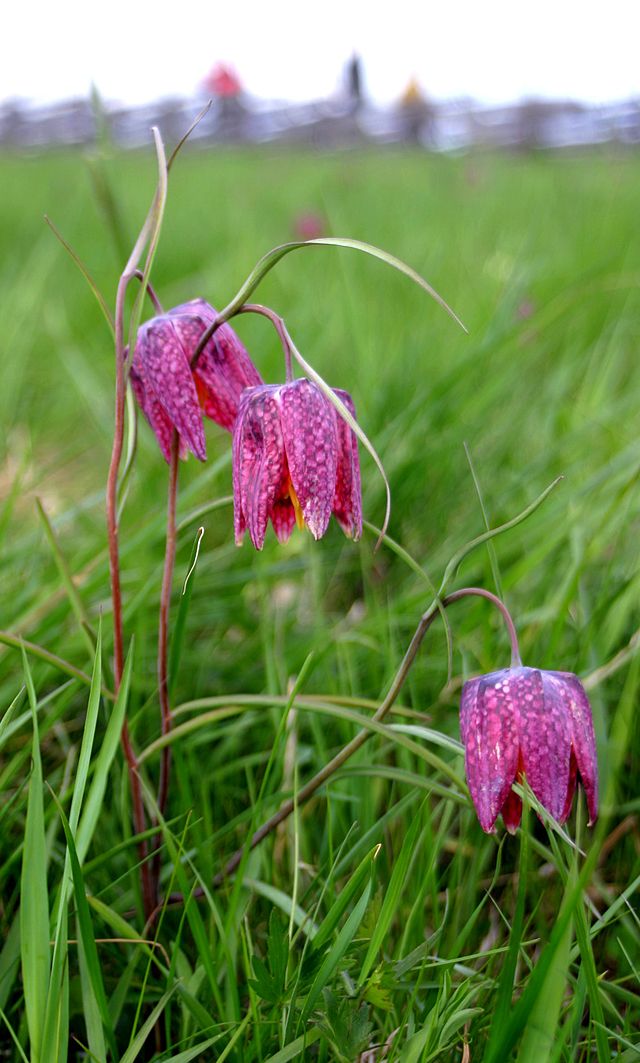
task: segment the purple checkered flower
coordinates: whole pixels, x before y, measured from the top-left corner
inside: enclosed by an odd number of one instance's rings
[[[131,383],[137,402],[155,434],[164,456],[169,462],[172,433],[174,427],[179,433],[181,457],[190,449],[199,460],[206,460],[206,448],[202,417],[203,413],[225,429],[232,431],[243,389],[261,384],[261,378],[240,340],[228,324],[221,325],[207,343],[193,368],[191,362],[201,336],[216,318],[216,311],[202,299],[194,299],[146,322],[139,329],[130,374]]]
[[[488,833],[494,831],[497,817],[501,813],[507,830],[514,833],[521,821],[522,801],[512,788],[523,776],[541,804],[557,822],[564,823],[569,814],[579,774],[585,792],[591,825],[598,816],[598,775],[595,740],[590,705],[580,681],[572,673],[545,671],[519,666],[475,678],[465,684],[462,693],[460,723],[469,789],[482,829]]]
[[[233,436],[234,517],[236,542],[239,546],[247,529],[254,547],[262,550],[269,518],[280,542],[287,542],[296,522],[301,529],[306,523],[316,540],[323,536],[333,513],[347,535],[357,541],[362,531],[362,512],[360,473],[356,435],[319,388],[306,378],[278,386],[260,386],[247,389],[242,397]],[[335,390],[336,394],[355,418],[355,409],[351,398],[345,391]]]

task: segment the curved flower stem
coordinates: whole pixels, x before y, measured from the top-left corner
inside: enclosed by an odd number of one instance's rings
[[[238,308],[237,314],[248,313],[253,313],[261,315],[269,319],[272,323],[277,332],[283,347],[285,358],[286,382],[290,383],[293,379],[292,355],[291,342],[283,319],[268,307],[260,304],[255,304],[247,303]]]
[[[269,319],[275,327],[283,347],[285,358],[286,381],[291,383],[293,376],[291,342],[283,319],[269,308],[261,304],[246,303],[236,309],[233,316],[245,313],[253,313],[261,315]],[[228,319],[219,314],[200,338],[191,360],[191,369],[193,370],[205,347],[217,329]]]
[[[480,596],[492,602],[500,611],[507,627],[511,645],[511,668],[521,667],[522,665],[517,634],[512,618],[504,602],[498,596],[483,588],[469,587],[450,593],[443,601],[442,605],[447,605],[468,596]]]
[[[144,273],[140,269],[136,269],[132,275],[142,283],[145,283],[146,291],[157,313],[162,314],[164,313],[162,305],[153,287],[148,279],[145,281]]]
[[[210,324],[200,338],[191,359],[190,366],[192,370],[196,367],[198,361],[205,347],[215,332],[221,325],[225,323],[225,319],[218,314],[214,321]]]

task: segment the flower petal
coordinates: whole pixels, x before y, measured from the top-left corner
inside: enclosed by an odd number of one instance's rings
[[[497,817],[508,799],[516,774],[519,753],[516,716],[508,680],[509,670],[470,680],[463,687],[461,703],[461,733],[465,748],[465,767],[470,792],[482,829],[488,833],[493,831]]]
[[[151,392],[146,389],[141,377],[132,365],[130,371],[129,378],[135,398],[147,421],[155,434],[162,453],[168,464],[170,460],[173,426],[168,416]]]
[[[277,396],[278,388],[263,386],[246,390],[240,405],[233,435],[234,520],[236,543],[240,545],[246,527],[256,550],[263,547],[268,518],[272,515],[275,501],[287,473],[286,462]]]
[[[511,669],[509,684],[512,697],[517,706],[519,718],[519,733],[522,762],[528,784],[540,802],[555,820],[560,821],[564,811],[569,784],[569,770],[571,747],[571,730],[567,710],[559,689],[551,673],[529,668]]]
[[[309,380],[301,379],[280,387],[281,421],[287,460],[292,483],[300,505],[304,519],[316,540],[324,535],[330,519],[335,492],[338,449],[336,415],[333,407],[318,388]]]
[[[572,747],[570,758],[569,775],[569,779],[565,804],[562,815],[559,821],[561,824],[565,822],[569,815],[571,808],[575,792],[577,777],[577,767],[575,753]]]
[[[515,834],[521,822],[522,816],[522,801],[518,794],[512,789],[509,793],[501,811],[502,816],[505,827],[510,834]]]
[[[193,372],[199,397],[205,414],[225,429],[232,431],[237,414],[240,397],[246,387],[256,386],[262,383],[261,377],[240,340],[231,327],[225,323],[218,328],[200,355]],[[216,318],[216,310],[202,299],[197,299],[173,309],[170,313],[190,363],[203,334]]]
[[[357,541],[362,536],[362,501],[360,471],[357,437],[353,431],[337,412],[336,418],[338,449],[336,484],[332,508],[335,516],[347,536]],[[355,419],[355,403],[346,391],[334,389],[334,393],[340,398]]]
[[[164,410],[184,441],[198,459],[204,461],[206,457],[206,446],[201,412],[189,362],[178,333],[168,315],[151,320],[140,327],[136,349],[136,362],[146,390],[152,391],[154,397]]]
[[[236,418],[240,396],[245,388],[260,385],[263,381],[240,340],[229,326],[225,324],[219,328],[204,349],[195,369],[195,375],[198,383],[202,389],[203,407],[205,414],[225,429],[231,431]]]
[[[279,542],[283,544],[288,541],[296,524],[295,509],[289,497],[279,499],[274,502],[271,514],[271,518],[274,529]]]
[[[572,746],[578,770],[585,792],[589,814],[589,825],[594,824],[598,814],[598,771],[596,746],[591,707],[585,691],[577,676],[571,673],[550,673],[559,685],[561,694],[569,717],[572,740]]]

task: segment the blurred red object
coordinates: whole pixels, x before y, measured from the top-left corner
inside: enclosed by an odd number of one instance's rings
[[[217,63],[204,80],[203,85],[206,91],[219,98],[231,98],[239,96],[243,90],[242,85],[239,78],[233,69],[221,63]]]
[[[306,212],[295,217],[293,225],[295,236],[299,239],[307,240],[316,239],[327,235],[327,228],[324,219],[318,213],[310,212]]]

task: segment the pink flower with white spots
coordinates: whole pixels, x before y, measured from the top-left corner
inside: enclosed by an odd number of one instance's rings
[[[514,833],[521,821],[522,801],[512,788],[523,776],[541,804],[557,822],[564,823],[570,812],[578,774],[585,792],[591,825],[598,816],[598,775],[595,739],[590,705],[579,679],[571,673],[546,671],[519,666],[471,679],[463,686],[460,719],[461,736],[465,749],[465,766],[470,793],[482,828],[487,833],[494,831],[497,817],[501,813],[507,830]]]
[[[333,513],[347,535],[355,540],[360,538],[362,530],[361,483],[356,435],[318,387],[307,379],[299,379],[280,386],[260,386],[247,389],[242,397],[233,436],[234,519],[236,543],[240,545],[247,528],[254,547],[262,550],[269,518],[280,542],[286,543],[297,521],[299,527],[308,526],[315,539],[323,536]],[[336,394],[355,418],[355,409],[351,397],[345,391],[335,390]]]
[[[173,428],[179,432],[181,457],[190,449],[201,462],[206,459],[206,446],[202,418],[203,414],[227,430],[232,431],[243,390],[261,383],[261,378],[240,340],[228,324],[220,325],[205,346],[193,368],[191,362],[203,334],[216,318],[216,311],[202,299],[194,299],[146,322],[139,329],[130,374],[131,383],[137,402],[155,434],[164,456],[169,462]]]

